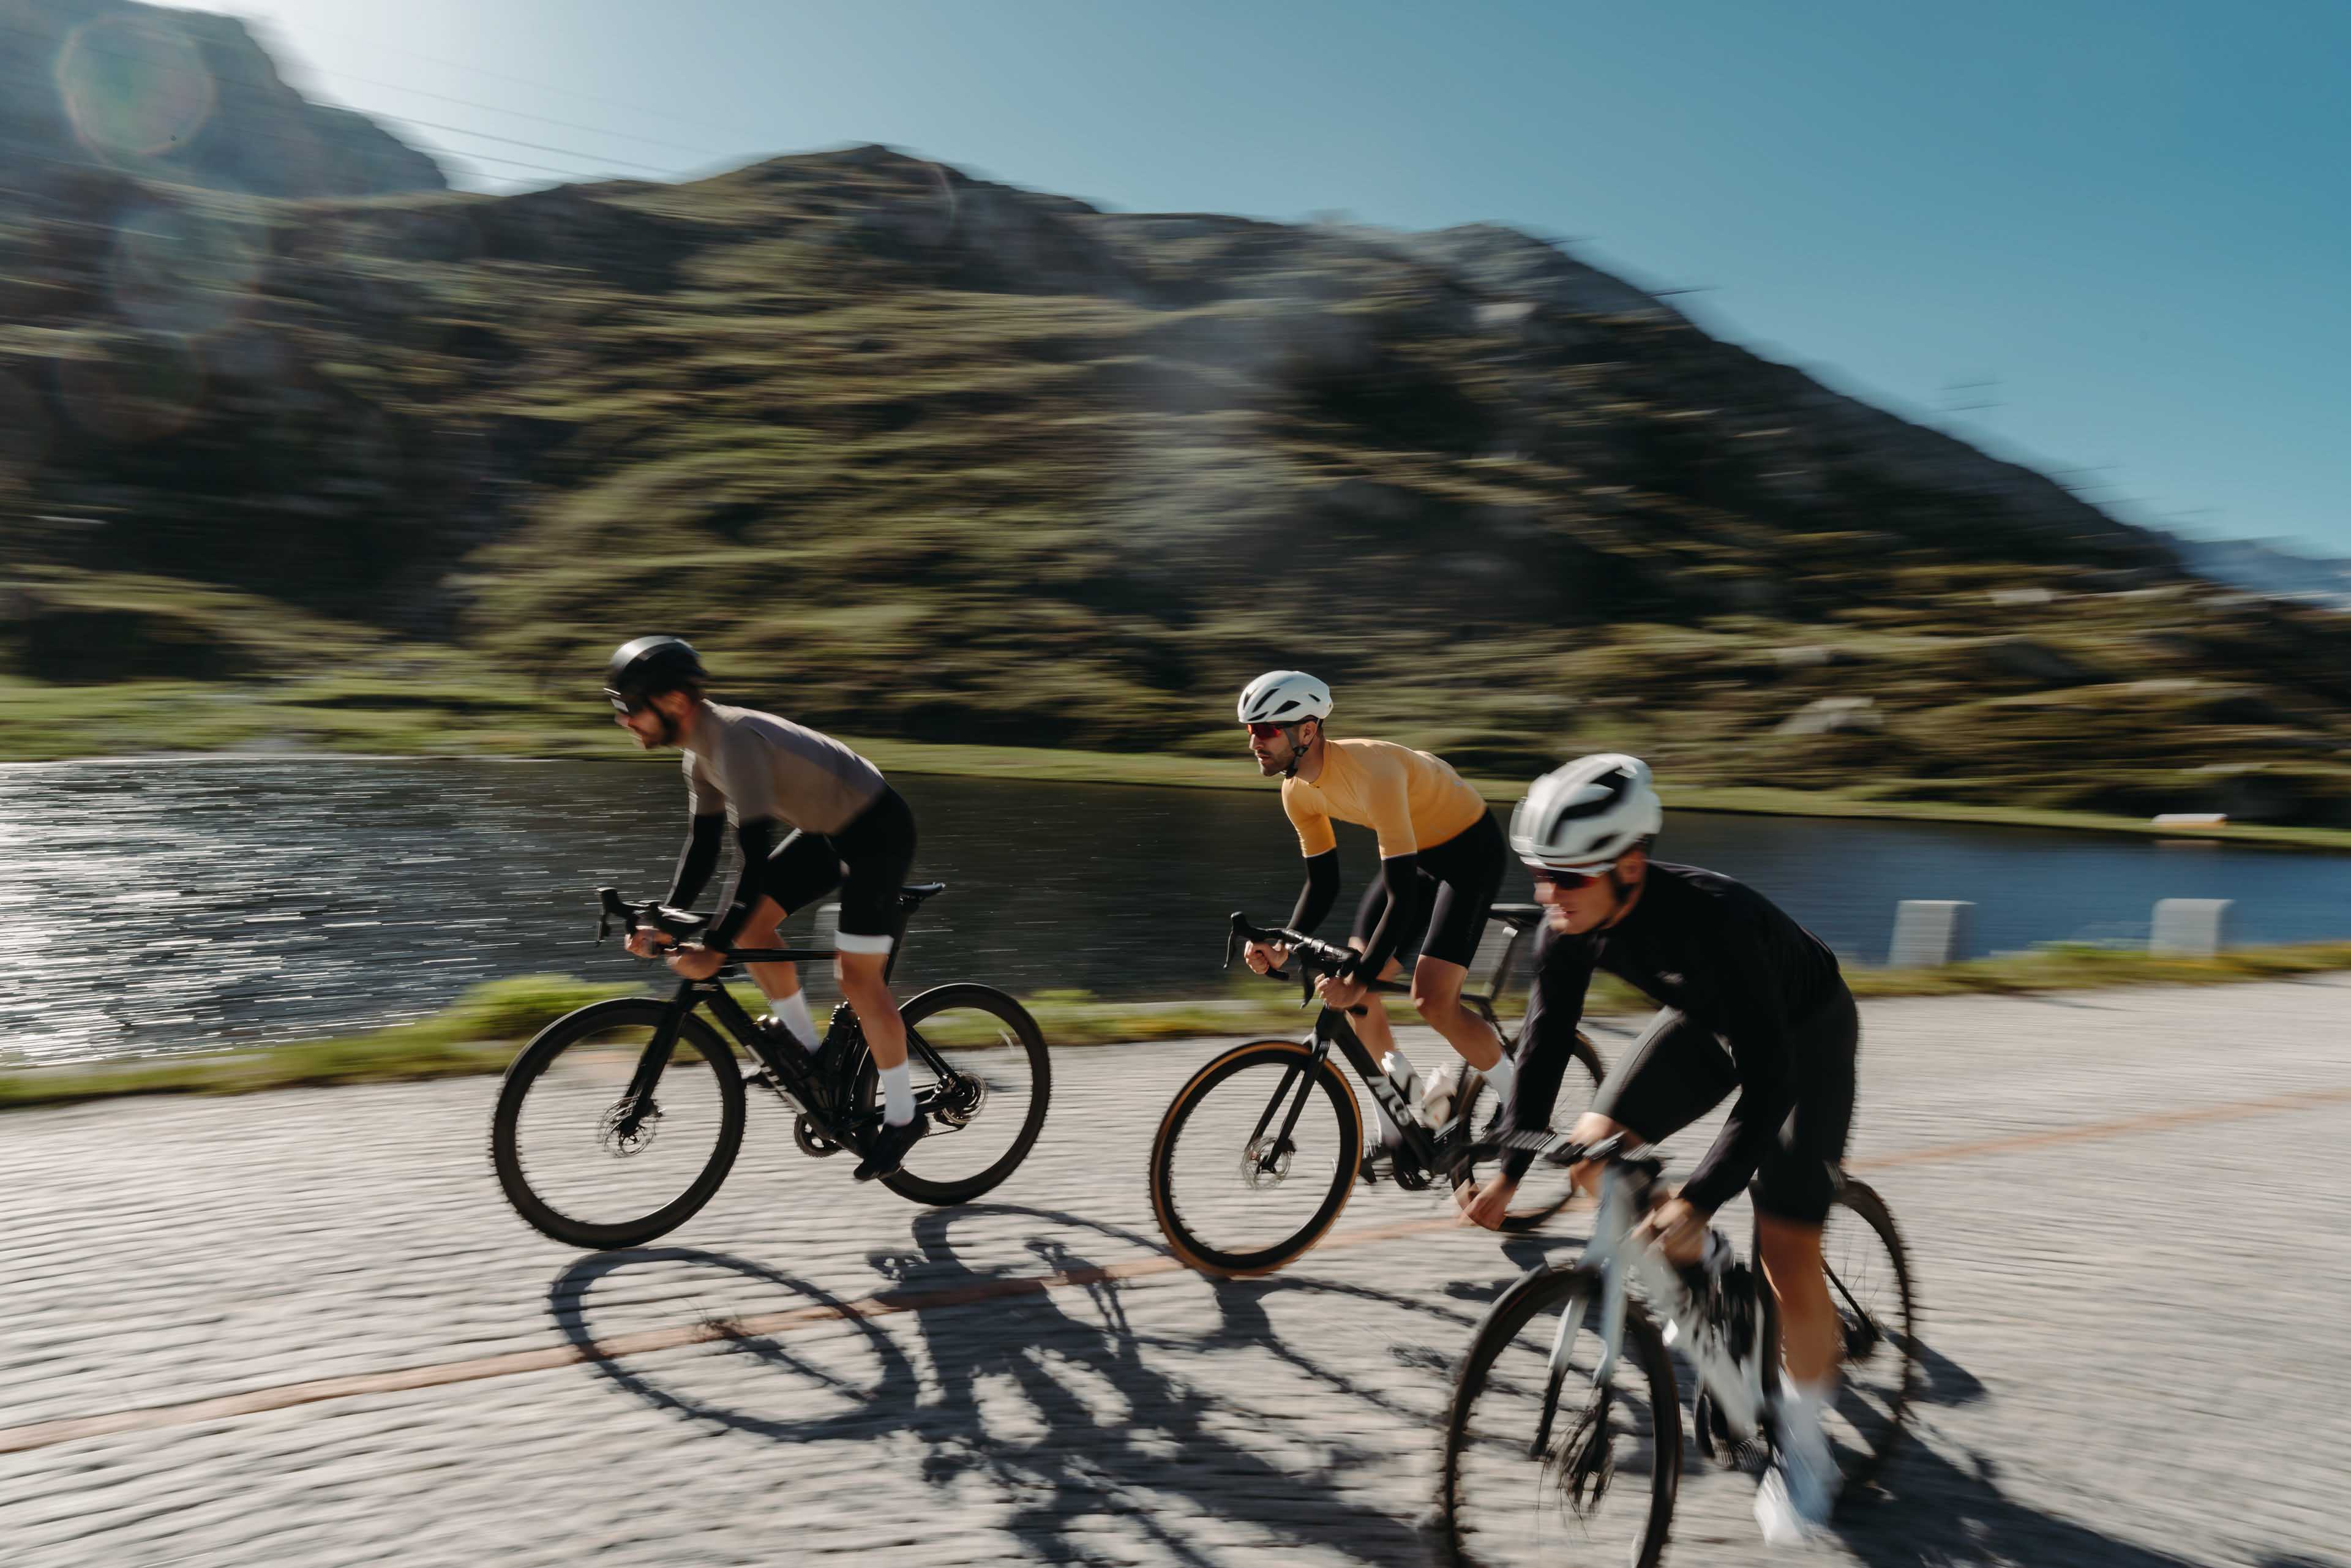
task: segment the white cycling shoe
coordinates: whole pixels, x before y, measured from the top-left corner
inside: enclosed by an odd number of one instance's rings
[[[1782,1412],[1775,1461],[1759,1486],[1753,1511],[1767,1545],[1783,1547],[1802,1545],[1823,1538],[1836,1500],[1841,1474],[1817,1415],[1809,1411],[1800,1414]]]
[[[1442,1064],[1433,1074],[1424,1087],[1417,1108],[1424,1121],[1432,1128],[1441,1129],[1452,1119],[1454,1104],[1458,1101],[1467,1066],[1458,1058]]]

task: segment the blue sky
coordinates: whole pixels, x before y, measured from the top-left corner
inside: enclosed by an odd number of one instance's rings
[[[246,0],[298,84],[329,99],[411,122],[403,133],[443,152],[460,183],[487,189],[554,179],[547,171],[680,173],[841,142],[888,141],[998,179],[1134,210],[1205,210],[1295,219],[1327,211],[1406,228],[1494,220],[1573,242],[1580,256],[1649,286],[1706,287],[1681,300],[1708,329],[1810,370],[1835,386],[2052,471],[2134,521],[2351,554],[2351,4],[2290,0],[2240,6],[2097,0],[1924,5],[1695,0],[1671,5],[1070,3],[1065,0]]]

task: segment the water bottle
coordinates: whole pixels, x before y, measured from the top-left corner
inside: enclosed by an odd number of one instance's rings
[[[1415,1104],[1419,1095],[1421,1084],[1416,1069],[1400,1051],[1392,1049],[1381,1059],[1381,1069],[1401,1097],[1404,1104],[1408,1107]]]

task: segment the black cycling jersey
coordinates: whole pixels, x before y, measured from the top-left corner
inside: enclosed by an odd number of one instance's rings
[[[1650,862],[1637,903],[1617,925],[1576,936],[1549,934],[1538,964],[1535,1003],[1530,1011],[1510,1122],[1529,1127],[1546,1122],[1593,974],[1598,968],[1622,978],[1705,1031],[1719,1037],[1729,1050],[1740,1091],[1727,1125],[1681,1190],[1693,1206],[1709,1213],[1737,1193],[1757,1171],[1806,1086],[1808,1025],[1831,1007],[1850,1005],[1836,957],[1825,946],[1762,895],[1727,876],[1693,867]]]

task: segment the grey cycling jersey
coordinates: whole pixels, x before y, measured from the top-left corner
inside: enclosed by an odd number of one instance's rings
[[[684,752],[683,761],[691,810],[696,817],[723,813],[737,825],[773,819],[813,833],[829,834],[843,829],[880,795],[885,781],[874,765],[841,743],[817,731],[763,712],[705,702],[695,730],[695,748]]]

